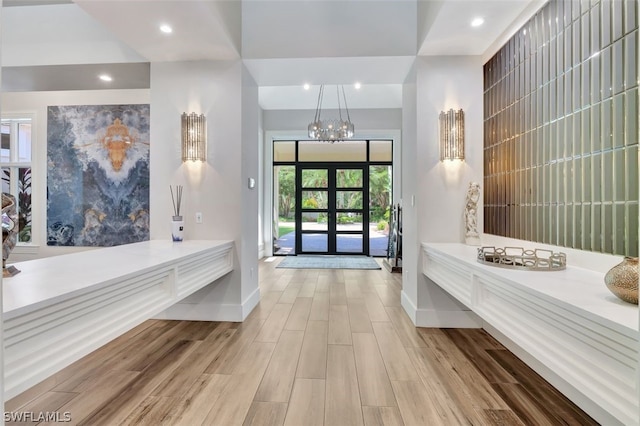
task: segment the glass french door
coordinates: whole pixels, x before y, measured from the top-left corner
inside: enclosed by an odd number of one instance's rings
[[[295,222],[296,254],[336,254],[369,255],[369,175],[367,166],[333,163],[316,163],[314,164],[298,164],[296,176],[296,207]]]

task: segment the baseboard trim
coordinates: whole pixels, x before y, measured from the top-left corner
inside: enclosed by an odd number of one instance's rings
[[[402,289],[401,294],[401,305],[415,326],[416,324],[416,316],[417,308],[412,301]]]
[[[243,322],[260,301],[260,291],[257,287],[242,304],[219,304],[203,302],[193,303],[176,303],[154,317],[156,319],[196,321],[216,321]]]
[[[481,318],[471,311],[467,310],[447,311],[428,309],[420,309],[415,306],[413,302],[404,291],[401,291],[401,305],[415,326],[419,327],[438,328],[483,328],[483,322]]]
[[[153,318],[157,319],[174,320],[199,321],[217,321],[240,322],[243,320],[242,313],[242,306],[234,304],[193,303],[176,303]]]
[[[444,311],[429,309],[418,309],[416,312],[416,326],[420,327],[439,328],[482,328],[483,322],[481,318],[471,311],[464,310],[456,311]]]
[[[242,321],[244,321],[257,305],[259,303],[261,295],[259,287],[258,287],[246,298],[241,307]]]

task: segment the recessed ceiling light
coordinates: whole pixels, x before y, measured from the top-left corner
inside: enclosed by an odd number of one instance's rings
[[[355,89],[359,90],[361,88],[361,84],[360,82],[356,82],[354,85]]]
[[[160,28],[160,31],[166,34],[168,34],[172,33],[173,30],[172,27],[166,24],[161,24],[159,28]]]
[[[306,90],[310,90],[310,84],[306,83],[305,83],[303,87],[305,91]]]
[[[475,17],[471,22],[471,26],[473,27],[477,27],[481,26],[484,23],[484,19],[481,17]]]
[[[109,75],[105,74],[101,74],[100,76],[99,74],[99,79],[106,82],[110,82],[114,79]]]

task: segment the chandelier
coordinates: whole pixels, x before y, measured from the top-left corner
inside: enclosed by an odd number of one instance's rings
[[[316,110],[313,122],[308,125],[308,134],[309,138],[332,143],[338,141],[342,141],[347,139],[351,139],[354,135],[354,126],[350,119],[346,98],[343,85],[342,87],[342,96],[346,113],[346,120],[343,119],[342,112],[342,107],[340,97],[340,91],[336,84],[336,90],[338,102],[338,107],[339,115],[338,119],[324,120],[321,118],[323,97],[324,93],[324,85],[321,85],[319,92]]]

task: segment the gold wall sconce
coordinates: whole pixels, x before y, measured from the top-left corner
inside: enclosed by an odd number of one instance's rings
[[[206,120],[203,114],[198,115],[195,113],[188,114],[184,112],[181,117],[182,121],[182,161],[199,161],[206,162]]]
[[[456,111],[451,108],[448,112],[440,112],[439,119],[440,157],[440,161],[451,160],[464,160],[464,113],[462,109]]]

